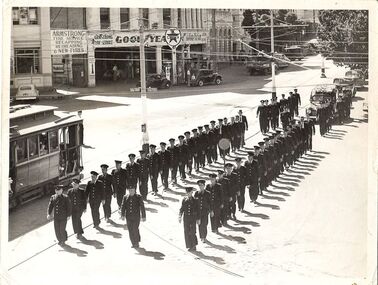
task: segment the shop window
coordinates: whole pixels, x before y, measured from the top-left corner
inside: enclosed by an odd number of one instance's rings
[[[44,132],[39,135],[39,152],[40,156],[48,154],[48,136],[47,132]]]
[[[50,10],[50,25],[51,29],[86,29],[86,8],[71,8],[55,7],[51,7]]]
[[[110,8],[100,8],[100,23],[101,29],[110,29]]]
[[[164,8],[163,11],[163,27],[165,28],[169,28],[171,25],[171,9],[167,8]]]
[[[12,10],[12,20],[14,25],[21,25],[34,24],[38,24],[38,11],[37,7],[13,7]]]
[[[59,144],[58,135],[58,131],[53,131],[49,132],[49,145],[50,153],[59,150]]]
[[[120,8],[120,25],[121,29],[129,29],[130,27],[130,9],[128,8]]]
[[[141,15],[144,28],[148,29],[149,27],[149,9],[147,8],[142,8],[141,11]]]
[[[35,73],[33,74],[39,73],[39,53],[40,49],[39,48],[35,48],[33,49],[15,49],[15,73],[18,74],[26,73],[30,74],[31,73]]]
[[[19,163],[27,160],[27,148],[26,139],[19,139],[21,140],[17,140],[15,148],[16,152],[16,154],[17,162]]]
[[[35,136],[29,137],[28,140],[28,147],[29,159],[32,158],[37,157],[38,155],[38,149],[39,151],[38,144],[38,137],[36,134]]]

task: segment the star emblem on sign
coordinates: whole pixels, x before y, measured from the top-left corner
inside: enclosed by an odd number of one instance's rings
[[[180,44],[181,40],[181,33],[178,29],[170,28],[172,29],[168,29],[165,34],[165,40],[168,45],[172,48],[177,46]]]

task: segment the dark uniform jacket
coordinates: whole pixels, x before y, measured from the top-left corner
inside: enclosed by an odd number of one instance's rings
[[[100,204],[102,200],[105,200],[105,194],[103,185],[102,181],[96,180],[96,181],[94,184],[92,181],[88,181],[85,192],[89,203],[92,204]]]
[[[230,181],[228,178],[224,177],[222,179],[218,179],[217,182],[218,183],[221,185],[222,199],[223,197],[222,204],[228,203],[230,198],[232,194],[230,189]]]
[[[221,205],[223,201],[222,193],[221,189],[221,185],[218,183],[213,184],[215,185],[209,184],[207,184],[205,189],[210,193],[210,208],[212,211],[219,210]]]
[[[127,186],[136,185],[138,181],[139,175],[139,166],[135,161],[133,164],[129,163],[127,163],[126,168],[126,176]]]
[[[113,194],[112,181],[112,176],[109,174],[105,174],[107,175],[99,175],[98,180],[102,182],[103,190],[105,194],[106,197],[108,197],[112,195]]]
[[[85,192],[79,189],[74,189],[72,188],[68,190],[67,195],[71,201],[72,211],[82,211],[86,209],[86,199]]]
[[[170,155],[169,151],[165,150],[164,152],[160,151],[159,152],[159,171],[162,171],[164,169],[169,169],[170,165]]]
[[[229,179],[229,193],[230,197],[234,198],[235,197],[237,193],[235,192],[239,191],[239,184],[237,176],[234,172],[232,172],[229,174],[225,173],[223,177]]]
[[[148,155],[149,161],[149,171],[150,175],[157,175],[157,174],[159,171],[159,155],[156,153],[152,154],[154,155],[150,154]]]
[[[176,146],[169,146],[167,149],[167,150],[169,153],[169,163],[171,167],[178,165],[178,147]]]
[[[48,206],[48,213],[50,216],[52,212],[54,209],[54,219],[58,220],[62,220],[67,219],[67,217],[71,215],[71,203],[68,197],[64,194],[60,195],[55,194],[51,196]]]
[[[141,195],[135,193],[133,196],[132,196],[128,194],[123,197],[121,209],[121,215],[122,217],[126,217],[126,219],[135,219],[139,220],[142,216],[143,219],[146,218],[145,208],[144,205],[143,200]]]
[[[187,145],[188,155],[190,157],[192,157],[196,151],[196,143],[194,137],[189,137],[191,138],[185,139],[185,144]]]
[[[201,216],[209,214],[209,213],[211,210],[210,194],[208,191],[204,190],[205,191],[197,191],[194,193],[194,197],[198,200],[198,205],[199,211]]]
[[[234,168],[233,172],[236,176],[237,177],[238,185],[241,187],[245,187],[246,183],[246,169],[245,167],[241,165],[240,168]]]
[[[246,174],[246,180],[245,178],[246,184],[247,185],[252,185],[257,183],[258,181],[258,163],[256,159],[253,159],[252,162],[248,161],[246,161],[244,165]]]
[[[184,218],[184,219],[191,220],[197,220],[200,218],[200,214],[198,204],[198,200],[193,197],[184,197],[182,201],[181,207],[179,211],[179,215],[182,216],[183,214]]]
[[[242,115],[241,117],[242,129],[244,132],[247,128],[248,130],[248,123],[247,119],[245,115]]]
[[[145,157],[147,158],[141,158],[137,159],[138,171],[138,176],[139,180],[142,180],[148,178],[149,174],[149,167],[150,163],[149,158]]]
[[[178,144],[177,147],[177,156],[178,162],[182,164],[186,164],[188,159],[188,147],[187,145],[183,143],[182,145]]]
[[[111,173],[112,179],[112,183],[114,192],[118,192],[119,190],[124,191],[126,188],[126,170],[122,168],[120,170],[114,169]]]

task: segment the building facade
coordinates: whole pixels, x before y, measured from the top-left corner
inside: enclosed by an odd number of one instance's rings
[[[211,66],[210,56],[217,54],[212,63],[219,61],[229,61],[240,49],[241,18],[242,10],[217,9],[214,17],[212,10],[175,8],[81,8],[59,7],[12,7],[11,58],[11,87],[17,87],[21,84],[33,82],[37,87],[46,86],[73,85],[80,87],[92,87],[115,79],[130,82],[139,81],[140,61],[139,50],[140,46],[141,26],[143,27],[143,39],[145,47],[145,55],[146,73],[162,73],[171,79],[174,84],[186,83],[188,69],[207,67]],[[166,44],[165,37],[166,30],[173,27],[181,31],[181,43],[174,51]],[[215,25],[216,29],[213,45],[211,34]],[[113,78],[116,72],[118,78]]]

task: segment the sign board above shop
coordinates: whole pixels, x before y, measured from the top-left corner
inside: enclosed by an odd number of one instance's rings
[[[92,44],[94,48],[107,47],[134,47],[139,46],[140,38],[139,31],[127,31],[123,32],[119,31],[112,31],[108,32],[99,32],[89,33],[88,38],[90,42],[89,44]],[[198,30],[181,30],[181,44],[206,44],[208,36],[208,31]],[[148,46],[167,46],[166,37],[165,39],[166,30],[155,30],[151,31],[146,31],[144,35],[145,37],[145,41]]]
[[[83,54],[87,53],[87,31],[83,30],[51,30],[51,55],[74,54]]]

